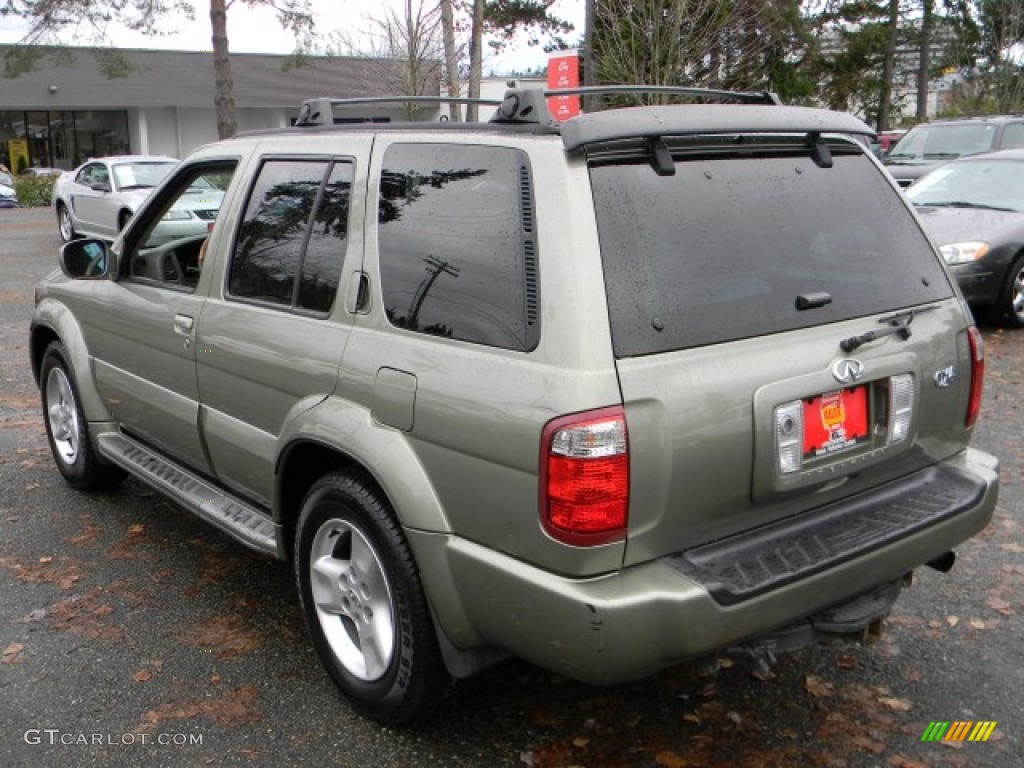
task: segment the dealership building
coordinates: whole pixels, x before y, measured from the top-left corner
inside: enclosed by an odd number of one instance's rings
[[[27,166],[71,169],[90,157],[118,154],[158,154],[182,158],[195,148],[218,138],[214,103],[215,79],[212,53],[152,50],[65,48],[53,49],[20,49],[21,55],[10,46],[0,46],[0,54],[8,65],[0,80],[0,162],[17,171]],[[293,124],[303,100],[320,97],[342,98],[399,94],[400,63],[383,59],[343,57],[306,57],[297,65],[291,56],[241,53],[231,55],[236,120],[239,131],[284,127]],[[336,111],[336,121],[385,121],[405,119],[402,105],[365,104]],[[33,64],[25,73],[11,77],[12,66],[28,50]],[[436,77],[423,92],[437,97],[440,90]],[[416,115],[420,119],[439,119],[437,108]]]

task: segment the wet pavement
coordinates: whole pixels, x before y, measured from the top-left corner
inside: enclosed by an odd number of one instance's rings
[[[53,268],[60,240],[50,211],[0,210],[0,731],[0,767],[180,765],[590,767],[822,766],[826,768],[1024,767],[1024,503],[1024,414],[1020,392],[1024,378],[1024,334],[984,327],[988,358],[985,404],[974,442],[1002,459],[1002,494],[993,525],[958,550],[957,566],[946,576],[924,568],[900,600],[881,639],[869,647],[819,647],[781,656],[766,670],[747,657],[725,658],[718,674],[707,678],[686,665],[629,686],[601,689],[570,682],[521,662],[509,662],[466,685],[427,723],[408,729],[383,728],[356,716],[336,694],[306,639],[289,566],[252,553],[132,479],[110,494],[80,494],[66,485],[52,463],[28,361],[27,338],[34,283]],[[923,742],[922,737],[932,721],[996,722],[988,740]]]

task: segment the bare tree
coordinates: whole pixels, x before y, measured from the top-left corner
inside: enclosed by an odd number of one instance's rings
[[[479,98],[482,73],[482,42],[485,0],[473,0],[471,22],[470,47],[470,63],[468,93],[469,98]],[[467,107],[467,121],[474,122],[478,119],[478,106],[470,103]]]
[[[605,83],[640,83],[654,85],[696,84],[713,86],[748,87],[765,84],[764,54],[770,39],[767,32],[771,25],[770,4],[762,0],[744,0],[739,3],[728,0],[594,0],[593,54],[597,81]],[[662,95],[650,95],[646,100],[658,102],[667,99]]]
[[[442,34],[444,50],[445,78],[449,97],[458,98],[461,94],[461,80],[459,72],[459,60],[457,47],[453,5],[452,0],[440,0]],[[456,122],[461,121],[461,106],[454,102],[449,108],[450,118]]]
[[[396,65],[392,70],[398,74],[383,79],[389,95],[398,94],[411,96],[434,95],[436,84],[441,74],[442,44],[442,10],[439,4],[430,0],[403,0],[401,8],[385,7],[381,16],[364,16],[367,27],[360,31],[332,31],[325,46],[326,55],[339,55],[392,60]],[[405,109],[407,119],[415,119],[417,107],[410,102]]]

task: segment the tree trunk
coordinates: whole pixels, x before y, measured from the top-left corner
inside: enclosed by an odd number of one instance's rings
[[[484,0],[474,0],[471,28],[470,63],[470,75],[468,93],[468,98],[479,98],[482,73],[482,39]],[[475,122],[478,118],[478,105],[470,104],[467,108],[467,122]]]
[[[889,22],[888,37],[883,64],[882,79],[877,126],[877,131],[881,132],[888,129],[890,121],[892,86],[898,29],[899,0],[889,0]]]
[[[916,119],[920,122],[924,122],[928,118],[927,108],[928,104],[930,59],[931,29],[934,0],[922,0],[922,12],[919,59],[917,78],[917,90]]]
[[[237,131],[233,93],[233,81],[228,47],[227,26],[227,14],[225,0],[210,0],[210,12],[215,78],[215,100],[218,134],[220,139],[231,138]]]
[[[440,0],[443,43],[447,76],[447,89],[449,97],[458,98],[461,94],[461,87],[455,38],[454,15],[452,5],[452,0]],[[462,118],[461,106],[457,103],[449,104],[449,111],[450,119],[455,122],[460,122]]]

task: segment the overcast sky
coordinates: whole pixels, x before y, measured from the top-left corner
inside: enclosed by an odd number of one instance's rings
[[[272,11],[260,8],[251,9],[237,2],[228,13],[228,35],[231,52],[276,53],[291,53],[295,42],[289,33],[281,29]],[[108,31],[115,45],[130,48],[154,48],[197,51],[211,48],[207,4],[199,0],[196,4],[196,20],[190,24],[182,20],[168,20],[164,28],[181,30],[172,35],[148,37],[114,26]],[[401,0],[312,0],[316,21],[317,35],[325,37],[334,30],[357,31],[373,28],[367,17],[380,13],[383,5],[401,6]],[[504,74],[513,70],[520,71],[544,66],[547,58],[541,47],[529,47],[524,39],[500,56],[485,52],[485,73]],[[577,31],[569,37],[571,41],[583,33],[583,0],[556,0],[553,10],[558,15],[575,24]],[[0,21],[0,43],[17,42],[23,33],[8,17]]]

